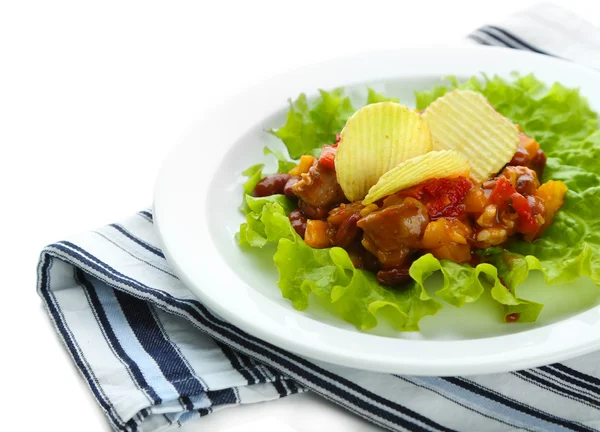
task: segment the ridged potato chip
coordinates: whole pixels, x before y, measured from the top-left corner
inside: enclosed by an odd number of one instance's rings
[[[431,135],[427,125],[418,113],[403,105],[392,102],[382,102],[365,106],[350,117],[342,131],[335,162],[337,179],[346,197],[351,201],[356,201],[364,198],[369,189],[376,183],[383,174],[403,161],[429,152],[432,148]]]
[[[444,150],[440,151],[432,151],[426,154],[404,161],[383,175],[375,185],[371,188],[362,203],[367,205],[387,196],[430,179],[454,177],[461,175],[468,178],[470,166],[466,158],[457,152],[452,150]]]
[[[450,149],[458,151],[468,159],[471,167],[471,177],[478,181],[484,182],[497,173],[506,164],[511,160],[517,149],[519,141],[519,132],[517,126],[493,108],[484,96],[476,92],[465,90],[455,90],[434,101],[425,111],[423,117],[428,124],[432,135],[434,150]]]

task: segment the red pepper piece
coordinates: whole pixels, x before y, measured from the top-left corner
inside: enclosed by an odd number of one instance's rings
[[[416,186],[405,189],[397,193],[398,196],[416,198],[414,199],[420,200],[422,199],[425,193],[424,188],[424,184],[421,184]]]
[[[511,196],[511,204],[514,210],[518,213],[519,217],[519,224],[518,228],[521,233],[526,234],[533,233],[537,232],[540,226],[534,216],[529,203],[527,199],[522,195],[516,192]]]
[[[489,198],[492,203],[497,205],[502,204],[509,200],[514,193],[517,193],[515,189],[507,178],[502,176],[498,180],[496,185]]]
[[[335,169],[335,158],[337,149],[331,146],[327,145],[323,147],[319,160],[319,164],[326,168],[331,169]]]
[[[423,190],[434,199],[428,206],[428,211],[431,219],[434,220],[443,217],[459,217],[464,211],[463,201],[472,185],[466,178],[462,177],[452,179],[436,179],[424,185]]]

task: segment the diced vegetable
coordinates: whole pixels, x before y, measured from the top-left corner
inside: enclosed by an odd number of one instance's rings
[[[566,184],[560,181],[549,180],[549,181],[541,185],[536,192],[536,196],[540,198],[544,201],[546,211],[544,217],[545,221],[540,230],[540,234],[551,224],[555,213],[564,205],[564,198],[567,191],[567,187]]]
[[[519,137],[520,141],[519,146],[525,149],[529,155],[530,159],[533,159],[536,155],[540,147],[539,143],[533,138],[528,136],[522,132],[520,132]]]
[[[306,230],[304,240],[307,245],[314,248],[325,248],[331,246],[329,239],[327,235],[328,224],[326,222],[319,220],[308,220],[306,224]]]
[[[470,189],[465,198],[464,203],[465,208],[465,212],[470,213],[478,213],[484,210],[488,202],[488,200],[483,191],[480,187],[475,187]]]
[[[471,229],[467,226],[458,220],[442,218],[431,222],[426,227],[421,243],[423,248],[428,249],[436,249],[443,245],[450,243],[467,244],[467,239],[471,234]]]
[[[296,167],[289,171],[289,174],[293,176],[299,176],[304,173],[307,173],[313,164],[315,160],[314,156],[308,155],[304,155],[300,157],[300,161]]]
[[[497,204],[503,204],[510,199],[513,194],[516,193],[516,189],[512,185],[509,179],[505,177],[500,177],[492,193],[489,198],[492,203]]]
[[[431,252],[436,258],[440,259],[444,259],[453,261],[457,263],[462,263],[470,261],[471,257],[470,247],[469,245],[465,245],[453,243],[448,243],[436,249],[431,250]]]
[[[426,194],[434,199],[429,203],[428,208],[429,215],[432,220],[443,217],[457,217],[463,214],[464,210],[464,206],[462,203],[473,185],[466,177],[457,177],[450,179],[436,179],[426,183],[423,189]]]

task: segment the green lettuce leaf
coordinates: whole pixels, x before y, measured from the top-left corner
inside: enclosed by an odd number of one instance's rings
[[[289,221],[287,214],[295,208],[295,203],[291,200],[283,195],[274,195],[266,197],[253,197],[246,194],[245,199],[247,207],[246,222],[240,225],[240,230],[236,235],[239,245],[244,246],[257,247],[261,248],[269,242],[276,242],[280,239],[285,238],[295,238],[296,234]]]
[[[328,92],[323,90],[319,90],[320,96],[314,101],[309,103],[305,94],[301,94],[294,102],[290,102],[290,109],[287,115],[287,121],[283,127],[270,131],[285,143],[291,158],[296,159],[305,154],[313,154],[313,150],[318,150],[325,144],[334,143],[336,134],[340,132],[349,116],[353,114],[355,110],[342,88],[338,88]]]
[[[282,152],[277,150],[273,150],[267,147],[264,147],[263,152],[266,155],[273,155],[277,160],[278,166],[277,173],[287,173],[296,166],[296,162],[289,161]]]
[[[485,289],[489,288],[492,298],[504,306],[506,315],[518,312],[520,315],[519,322],[534,322],[543,308],[541,304],[521,299],[516,292],[516,286],[525,280],[528,274],[523,274],[523,268],[519,267],[525,262],[520,256],[518,261],[511,261],[510,266],[508,262],[501,265],[486,263],[482,263],[474,267],[468,264],[458,264],[448,260],[438,260],[431,254],[427,254],[414,261],[409,270],[411,276],[419,286],[424,287],[425,282],[435,271],[440,271],[443,277],[443,287],[436,291],[435,295],[455,307],[459,307],[477,300]]]
[[[264,164],[257,164],[248,168],[242,172],[243,176],[247,177],[247,181],[243,185],[244,196],[243,201],[239,208],[239,209],[245,216],[250,210],[247,203],[247,195],[251,196],[256,186],[265,175],[263,172]],[[263,150],[264,155],[268,156],[272,155],[277,161],[278,166],[277,173],[286,173],[296,166],[296,163],[288,160],[282,152],[277,150],[273,150],[265,146]]]
[[[308,307],[311,293],[329,302],[337,314],[361,330],[371,329],[378,324],[377,312],[385,307],[389,313],[385,317],[391,317],[391,323],[398,331],[411,331],[418,330],[418,323],[424,316],[433,315],[440,309],[441,305],[429,296],[422,287],[415,284],[404,289],[394,290],[385,289],[378,284],[373,273],[357,269],[353,265],[347,252],[341,248],[314,249],[306,245],[299,236],[295,240],[285,239],[280,240],[273,260],[280,271],[280,279],[278,283],[284,297],[290,300],[296,309],[303,310]]]
[[[543,308],[542,304],[520,298],[517,293],[517,286],[527,279],[530,270],[541,270],[539,266],[532,267],[528,262],[527,258],[517,254],[508,253],[504,252],[495,255],[491,261],[494,269],[497,269],[498,277],[503,283],[496,284],[491,290],[491,294],[494,299],[504,306],[505,316],[512,314],[519,313],[519,322],[534,322]]]
[[[248,178],[248,179],[243,185],[244,194],[252,194],[253,190],[263,177],[262,171],[264,167],[264,164],[257,164],[248,168],[241,174]]]
[[[247,177],[247,179],[243,185],[244,197],[240,206],[239,205],[239,210],[245,215],[250,211],[248,205],[246,201],[246,195],[252,195],[254,189],[263,177],[263,172],[264,164],[255,164],[242,172],[243,176]]]
[[[374,90],[372,88],[368,88],[368,92],[366,105],[372,104],[374,103],[390,101],[391,102],[399,102],[399,98],[394,98],[386,97],[385,95],[378,93]]]

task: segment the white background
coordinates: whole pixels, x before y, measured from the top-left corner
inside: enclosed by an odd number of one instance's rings
[[[167,152],[208,109],[251,85],[298,66],[353,52],[459,41],[470,31],[537,2],[528,0],[468,1],[280,1],[223,2],[43,1],[0,1],[0,242],[0,328],[2,332],[0,402],[3,409],[2,430],[109,431],[108,424],[57,338],[35,292],[36,259],[43,246],[73,234],[118,220],[151,204],[154,179]],[[313,395],[304,394],[274,402],[226,410],[183,428],[187,430],[243,431],[350,431],[375,430],[372,426]],[[557,1],[600,25],[599,8],[594,1]],[[205,143],[207,159],[198,161],[198,169],[210,161],[210,143]]]

